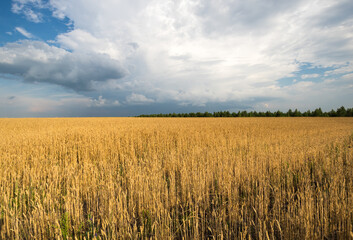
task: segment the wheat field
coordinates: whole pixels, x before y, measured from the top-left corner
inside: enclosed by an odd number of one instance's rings
[[[351,239],[353,235],[353,118],[124,118],[63,118],[59,119],[0,119],[0,239]]]

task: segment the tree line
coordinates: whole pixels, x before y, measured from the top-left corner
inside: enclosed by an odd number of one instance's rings
[[[264,112],[250,111],[251,112],[245,111],[232,112],[226,111],[222,111],[210,113],[211,112],[205,112],[201,113],[201,112],[182,113],[152,114],[147,115],[145,114],[137,116],[140,117],[353,117],[353,108],[346,108],[342,106],[336,110],[332,110],[328,112],[323,112],[321,108],[318,108],[313,111],[308,110],[304,112],[302,112],[296,109],[294,111],[290,109],[286,112],[279,111],[272,112],[268,111]]]

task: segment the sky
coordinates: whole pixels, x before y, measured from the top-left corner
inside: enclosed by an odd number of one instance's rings
[[[343,106],[353,108],[353,0],[303,0],[289,1],[267,0],[128,0],[0,0],[0,117],[67,117],[134,116],[142,114],[217,111],[270,111],[296,109],[303,111],[320,107],[326,111]]]

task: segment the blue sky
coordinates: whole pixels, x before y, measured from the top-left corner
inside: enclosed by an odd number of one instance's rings
[[[104,0],[2,0],[0,4],[0,117],[60,117],[101,116],[132,116],[141,114],[177,112],[239,110],[273,111],[297,108],[301,110],[314,109],[318,107],[328,110],[342,106],[353,107],[353,2],[348,0],[297,1],[227,0],[162,0],[150,1],[136,0],[126,1]]]
[[[0,45],[2,46],[9,42],[14,42],[28,37],[21,34],[16,28],[20,28],[25,30],[33,36],[31,39],[35,40],[44,41],[49,41],[55,39],[56,36],[62,33],[69,31],[72,27],[70,23],[69,19],[60,19],[52,17],[51,11],[45,8],[41,9],[36,8],[38,15],[40,12],[40,19],[36,20],[30,19],[25,14],[21,13],[16,14],[12,8],[13,1],[4,0],[0,4],[0,29],[1,33],[0,38]]]

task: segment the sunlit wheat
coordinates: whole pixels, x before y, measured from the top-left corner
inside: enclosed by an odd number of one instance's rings
[[[353,231],[353,118],[201,118],[195,119],[87,118],[83,119],[0,119],[0,239],[117,239],[121,238],[192,239],[221,238],[228,239],[350,239]]]

